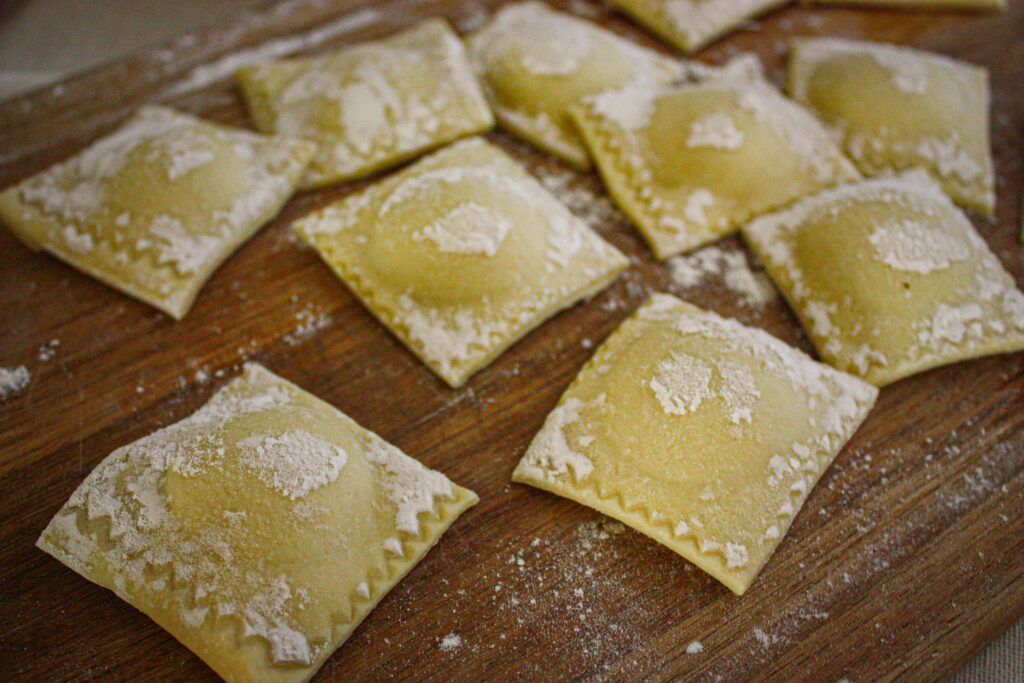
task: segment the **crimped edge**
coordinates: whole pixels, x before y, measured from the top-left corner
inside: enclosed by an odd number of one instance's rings
[[[687,239],[676,242],[661,237],[667,232],[659,227],[660,219],[668,212],[651,204],[652,194],[650,184],[636,177],[634,172],[624,158],[631,153],[619,139],[631,136],[627,131],[619,134],[590,113],[583,103],[570,108],[569,113],[593,157],[599,176],[615,203],[631,221],[659,260],[665,260],[678,254],[687,252],[716,241],[737,231],[748,218],[730,219],[729,224],[702,234],[689,234]],[[649,170],[644,162],[644,170]],[[688,234],[691,226],[687,225]]]
[[[817,470],[813,477],[804,476],[807,494],[789,493],[794,512],[790,515],[776,515],[780,522],[784,522],[777,542],[761,563],[739,573],[727,568],[724,553],[718,550],[703,553],[697,544],[701,537],[691,532],[675,535],[675,527],[679,520],[655,519],[643,502],[628,501],[622,493],[600,481],[580,483],[573,474],[555,475],[548,479],[530,476],[521,468],[526,454],[511,475],[512,481],[530,485],[582,504],[618,520],[667,547],[694,564],[738,595],[742,595],[758,576],[763,567],[774,555],[811,492],[825,472],[868,416],[877,398],[877,389],[871,401],[865,404],[858,402],[861,414],[850,426],[848,435],[832,434],[828,436],[842,440],[833,454],[816,448]],[[632,327],[646,322],[637,315],[657,299],[671,298],[681,313],[689,309],[704,310],[670,295],[655,294],[619,326],[586,363],[560,398],[556,407],[578,384],[587,381],[597,366],[607,363],[607,357],[617,352]]]
[[[252,226],[225,243],[222,256],[206,268],[181,281],[181,288],[172,295],[164,296],[144,291],[123,280],[117,273],[110,272],[85,261],[75,252],[59,248],[47,242],[38,242],[30,237],[21,226],[25,223],[53,224],[58,220],[44,214],[34,206],[21,200],[19,193],[21,182],[0,192],[0,219],[20,241],[34,251],[43,251],[103,284],[161,311],[176,320],[181,320],[190,310],[203,286],[233,253],[277,215],[295,192],[298,179],[306,169],[314,153],[313,146],[305,141],[269,136],[263,142],[276,142],[290,146],[292,162],[286,170],[280,172],[287,182],[288,189],[272,201],[268,201],[264,210]],[[231,134],[232,128],[199,118],[199,123],[214,126]],[[24,212],[31,212],[32,216],[26,220]]]
[[[826,346],[832,338],[813,334],[813,321],[806,315],[806,301],[792,295],[792,276],[790,270],[772,259],[769,248],[761,239],[752,237],[745,225],[741,230],[743,240],[762,264],[810,340],[820,357],[829,365],[842,372],[855,376],[879,388],[922,372],[932,369],[987,356],[1024,350],[1024,333],[990,335],[987,341],[966,350],[957,345],[949,345],[958,352],[952,353],[948,350],[914,358],[902,358],[895,364],[883,365],[874,358],[868,356],[866,370],[860,371],[848,354],[837,355],[826,350]],[[818,194],[836,190],[838,186],[804,196],[812,197]],[[779,282],[780,273],[786,280],[786,286]],[[991,258],[998,260],[985,243]],[[858,182],[871,182],[870,178]]]
[[[605,289],[630,265],[629,259],[574,214],[569,213],[599,241],[604,252],[599,274],[562,295],[556,296],[534,310],[526,321],[512,323],[512,330],[496,344],[482,350],[477,357],[471,359],[447,372],[437,363],[430,359],[414,342],[407,327],[399,322],[392,307],[381,302],[375,294],[377,289],[372,283],[372,278],[366,277],[353,266],[350,252],[344,249],[325,248],[317,243],[317,234],[306,230],[302,225],[314,212],[294,223],[292,228],[306,244],[316,251],[319,257],[380,323],[425,365],[452,388],[458,388],[474,374],[491,363],[505,351],[556,314]],[[358,196],[374,191],[374,186],[363,190]]]
[[[488,131],[495,126],[495,116],[473,73],[463,44],[446,20],[438,17],[431,17],[411,26],[399,33],[379,39],[357,43],[362,46],[385,42],[396,36],[433,26],[441,27],[444,49],[459,50],[468,76],[475,79],[476,92],[459,91],[464,101],[460,107],[473,111],[451,118],[451,133],[444,135],[434,135],[428,143],[401,148],[369,158],[353,171],[313,174],[308,167],[297,185],[299,191],[309,191],[365,177],[380,171],[395,167],[458,140]],[[242,93],[249,119],[258,130],[268,133],[276,133],[270,97],[255,74],[261,68],[274,65],[273,61],[239,67],[233,76]],[[445,77],[452,82],[461,80],[445,69],[448,64],[442,63],[437,66],[445,72]],[[294,58],[285,62],[309,62],[319,59],[315,56]],[[310,140],[320,151],[329,145],[327,141]],[[335,53],[346,52],[344,47]]]
[[[865,52],[856,54],[869,55],[871,46],[889,47],[905,53],[919,54],[922,61],[973,72],[983,80],[984,90],[989,100],[991,89],[987,70],[975,64],[936,53],[906,46],[862,40],[848,39],[821,36],[797,38],[788,42],[789,53],[786,62],[786,78],[785,91],[788,96],[815,114],[841,146],[844,155],[854,163],[860,172],[870,177],[888,174],[897,174],[916,168],[924,168],[958,205],[989,217],[994,216],[997,202],[994,164],[990,151],[981,159],[970,157],[982,167],[983,177],[975,181],[966,181],[953,174],[942,174],[935,162],[916,153],[913,148],[920,138],[911,140],[908,148],[898,148],[892,152],[912,157],[906,164],[887,163],[877,164],[853,152],[846,133],[841,124],[829,124],[807,97],[807,86],[820,61],[807,58],[804,53],[815,43],[834,41],[865,45]],[[991,146],[991,126],[987,110],[983,116],[985,128],[986,148]],[[887,3],[874,0],[861,0],[861,5],[876,4],[896,7],[900,3]],[[802,0],[806,3],[841,4],[839,0]],[[958,5],[955,1],[943,6],[964,8],[970,5]]]
[[[664,15],[663,3],[656,3],[649,0],[608,0],[609,4],[632,17],[639,23],[684,53],[694,52],[740,28],[744,22],[767,13],[788,3],[790,0],[769,0],[762,5],[733,15],[726,21],[703,33],[697,38],[692,40],[683,32],[675,28],[673,21]],[[725,0],[724,4],[733,0]]]

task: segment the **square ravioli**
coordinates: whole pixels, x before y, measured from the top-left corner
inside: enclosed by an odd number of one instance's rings
[[[471,59],[501,125],[518,135],[578,167],[587,168],[590,164],[587,152],[567,114],[567,108],[584,96],[629,85],[657,85],[681,77],[684,71],[682,63],[632,43],[592,23],[550,9],[537,1],[504,6],[488,25],[466,39]]]
[[[36,545],[87,579],[109,589],[158,623],[227,680],[290,683],[308,680],[381,599],[419,561],[460,514],[478,501],[476,495],[421,464],[324,402],[255,364],[247,364],[242,376],[229,383],[192,416],[114,451],[93,470],[45,529]]]
[[[661,37],[684,52],[696,50],[728,32],[738,28],[748,20],[785,3],[789,0],[608,0],[610,4],[633,16],[636,20]]]
[[[589,97],[571,111],[612,198],[637,226],[660,260],[698,247],[733,232],[753,216],[786,204],[804,194],[860,177],[854,167],[843,155],[821,124],[808,112],[779,93],[763,79],[733,68],[699,83],[666,88],[617,90]]]
[[[370,311],[443,380],[455,387],[557,311],[605,288],[629,263],[625,256],[598,236],[501,150],[480,139],[470,139],[436,152],[399,173],[297,222],[295,227]]]
[[[0,193],[0,219],[31,248],[44,250],[97,279],[178,319],[186,314],[204,283],[227,257],[279,211],[292,193],[314,150],[310,143],[267,136],[215,124],[164,107],[143,107],[120,128],[74,156]]]
[[[799,40],[793,44],[789,65],[788,88],[792,96],[818,113],[827,124],[834,128],[850,158],[868,175],[903,171],[917,167],[926,168],[941,182],[946,192],[959,204],[991,215],[995,205],[994,172],[990,149],[988,76],[986,69],[927,52],[883,44],[828,38]]]
[[[631,526],[685,557],[736,593],[743,594],[774,551],[819,478],[874,405],[877,388],[817,362],[765,332],[700,309],[668,295],[655,295],[621,326],[594,354],[552,411],[513,473],[513,480],[539,487],[596,509]]]
[[[879,178],[833,189],[800,200],[783,211],[758,218],[743,229],[743,234],[795,311],[824,361],[879,386],[933,367],[988,354],[1024,349],[1024,296],[968,220],[927,173],[919,169],[893,177]]]
[[[431,19],[380,41],[359,44],[325,56],[286,60],[244,67],[236,73],[253,122],[259,130],[315,141],[319,148],[303,179],[303,188],[312,188],[359,177],[404,161],[456,139],[493,127],[493,116],[469,66],[462,43],[442,19]]]
[[[801,0],[809,4],[835,4],[853,6],[869,6],[902,10],[913,9],[965,9],[988,10],[1000,10],[1006,8],[1006,0]]]

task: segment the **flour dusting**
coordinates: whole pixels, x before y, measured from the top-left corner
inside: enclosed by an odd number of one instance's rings
[[[454,498],[452,483],[442,474],[425,467],[376,435],[367,432],[365,442],[367,460],[377,466],[383,475],[383,485],[396,510],[395,524],[397,529],[416,536],[420,534],[419,514],[432,512],[437,498]]]
[[[309,493],[334,481],[348,461],[348,455],[342,448],[304,430],[285,431],[277,437],[264,434],[254,435],[239,441],[239,446],[247,453],[246,466],[254,470],[261,481],[293,500],[304,497]]]
[[[649,384],[665,413],[683,415],[695,411],[709,392],[713,371],[711,366],[705,362],[692,356],[681,354],[674,354],[658,364],[656,377],[649,380]]]
[[[743,144],[744,135],[736,126],[732,118],[726,112],[715,112],[693,122],[690,128],[690,134],[687,140],[687,146],[693,148],[706,147],[724,150],[736,150]]]
[[[463,646],[463,640],[461,636],[454,633],[450,633],[442,638],[438,646],[441,651],[450,651],[458,649]]]
[[[949,267],[954,262],[961,261],[969,257],[971,253],[969,245],[957,235],[943,229],[929,227],[920,220],[904,219],[883,223],[879,223],[868,238],[878,258],[891,267],[898,270],[926,274]]]
[[[0,400],[20,391],[26,387],[30,381],[31,376],[28,370],[24,366],[20,366],[15,368],[0,367]]]
[[[461,254],[481,254],[489,257],[494,256],[512,229],[512,223],[488,208],[474,202],[467,202],[458,206],[437,220],[412,234],[413,239],[417,241],[430,240],[441,252]]]
[[[750,268],[746,256],[739,250],[728,251],[713,245],[685,256],[673,257],[668,263],[673,280],[679,286],[688,289],[699,286],[706,280],[712,278],[720,278],[727,288],[738,296],[740,303],[749,307],[762,307],[776,299],[776,291],[767,276],[761,270],[755,271]]]

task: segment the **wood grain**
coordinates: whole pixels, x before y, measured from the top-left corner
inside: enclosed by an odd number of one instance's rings
[[[348,186],[301,195],[215,274],[186,318],[179,324],[46,256],[31,252],[0,230],[0,366],[27,365],[32,383],[0,404],[0,674],[7,680],[215,680],[211,671],[147,618],[34,548],[36,536],[86,474],[111,450],[191,413],[246,359],[253,359],[315,393],[419,459],[479,493],[482,499],[374,612],[323,668],[318,681],[575,679],[942,680],[1024,613],[1024,354],[991,357],[932,371],[885,388],[872,415],[814,490],[785,540],[747,594],[738,598],[668,550],[629,530],[619,531],[582,506],[509,481],[509,474],[558,396],[598,344],[652,291],[665,291],[767,330],[807,351],[811,347],[781,299],[759,309],[745,307],[719,280],[681,291],[620,216],[598,219],[598,231],[634,258],[635,264],[610,290],[553,318],[458,390],[449,390],[384,330],[314,256],[289,237],[291,220],[353,189]],[[184,93],[172,88],[224,54],[305,32],[359,9],[355,2],[301,0],[268,5],[231,23],[169,43],[0,105],[0,186],[6,186],[68,155],[112,128],[143,102],[161,101],[210,118],[244,126],[240,97],[226,80]],[[1004,15],[788,8],[749,25],[698,56],[716,62],[739,50],[755,50],[779,81],[785,37],[816,34],[871,38],[915,45],[984,64],[991,70],[999,206],[996,220],[975,219],[976,226],[1020,284],[1024,279],[1019,233],[1024,119],[1024,3],[1016,1]],[[416,1],[367,4],[377,14],[309,50],[313,52],[388,33],[426,15],[446,15],[462,30],[482,18],[473,2]],[[640,42],[669,50],[600,5],[579,0],[562,4]],[[502,133],[489,136],[538,173],[570,171]],[[574,180],[581,196],[602,194],[595,176]],[[313,334],[296,333],[305,316],[331,322]],[[437,643],[450,632],[462,636],[462,648],[442,652]],[[40,361],[39,347],[59,339],[53,359]],[[702,641],[703,653],[685,654],[692,640]],[[723,248],[743,249],[734,237]]]

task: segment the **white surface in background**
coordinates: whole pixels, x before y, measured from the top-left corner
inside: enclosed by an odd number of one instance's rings
[[[43,86],[71,74],[103,63],[183,33],[196,30],[222,21],[265,0],[23,0],[4,10],[0,24],[0,101],[20,92]]]
[[[1024,679],[1024,620],[1019,620],[995,640],[959,672],[950,679],[949,683],[1021,683]]]

